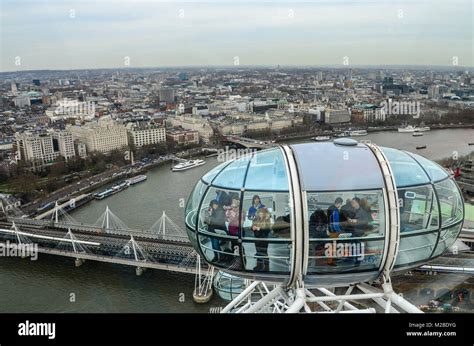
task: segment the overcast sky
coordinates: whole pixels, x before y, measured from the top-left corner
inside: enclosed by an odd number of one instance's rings
[[[128,62],[130,67],[205,65],[316,65],[343,65],[344,57],[349,65],[452,65],[454,60],[461,66],[473,66],[473,4],[472,0],[422,1],[413,0],[401,1],[333,1],[243,1],[233,0],[194,1],[108,0],[97,1],[39,0],[1,0],[0,70],[65,69],[126,67]]]

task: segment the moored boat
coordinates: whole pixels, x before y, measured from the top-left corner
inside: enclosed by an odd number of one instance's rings
[[[129,186],[129,182],[127,181],[122,181],[112,186],[101,192],[94,194],[94,198],[99,200],[110,196],[123,190]]]
[[[133,185],[143,181],[147,179],[147,176],[145,175],[140,175],[133,177],[127,180],[127,181],[129,185]]]
[[[367,130],[350,130],[352,131],[347,131],[349,132],[348,135],[352,137],[357,136],[364,136],[368,135],[368,134]]]
[[[332,138],[329,136],[315,136],[317,137],[312,137],[311,140],[316,141],[320,141],[318,142],[324,141],[328,141]]]
[[[398,128],[398,132],[404,133],[423,132],[430,131],[430,127],[423,126],[417,127],[411,125],[408,125]]]
[[[198,160],[190,160],[183,162],[179,163],[176,165],[172,167],[172,171],[181,171],[189,169],[203,165],[206,163],[204,160],[196,159]]]

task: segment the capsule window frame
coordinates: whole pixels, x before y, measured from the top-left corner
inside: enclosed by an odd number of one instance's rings
[[[313,276],[325,276],[347,274],[372,273],[379,273],[383,260],[386,249],[387,237],[390,235],[386,232],[387,228],[388,215],[386,211],[386,193],[384,188],[376,188],[372,189],[337,190],[327,191],[305,191],[304,197],[304,203],[305,213],[308,217],[305,227],[308,227],[308,232],[304,245],[308,249],[307,262],[305,266],[306,275],[310,277]],[[310,211],[310,203],[309,199],[314,195],[319,195],[323,194],[336,196],[338,194],[347,194],[349,193],[355,196],[362,195],[365,193],[377,193],[378,205],[377,213],[380,221],[381,217],[380,211],[383,210],[383,223],[379,222],[378,226],[378,232],[382,231],[382,235],[370,235],[362,237],[332,238],[328,236],[327,238],[311,238],[309,233]],[[327,242],[333,242],[336,238],[343,242],[354,240],[357,242],[381,242],[381,246],[378,248],[380,252],[377,256],[377,264],[372,268],[356,269],[361,267],[357,265],[344,267],[340,267],[341,271],[333,268],[339,268],[327,266],[334,270],[324,271],[320,271],[316,270],[318,266],[315,266],[309,263],[318,256],[310,256],[309,251],[316,243]],[[334,197],[331,203],[334,203]],[[358,257],[356,256],[347,256],[350,257]]]

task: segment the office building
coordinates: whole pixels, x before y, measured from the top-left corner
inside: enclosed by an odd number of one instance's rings
[[[146,124],[128,123],[127,128],[129,139],[129,143],[135,147],[135,148],[139,148],[145,145],[151,145],[166,142],[166,131],[165,127],[154,124]]]
[[[34,163],[35,166],[43,166],[52,163],[58,156],[62,156],[67,160],[75,156],[73,138],[71,133],[64,131],[52,131],[39,133],[27,132],[17,133],[15,135],[16,146],[19,154],[19,159],[25,161]]]
[[[100,152],[106,154],[114,150],[120,150],[128,146],[128,141],[127,130],[125,126],[115,122],[109,118],[105,118],[95,122],[91,122],[81,126],[69,126],[68,129],[74,136],[74,137],[82,142],[86,145],[87,152]]]

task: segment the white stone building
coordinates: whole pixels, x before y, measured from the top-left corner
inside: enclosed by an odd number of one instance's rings
[[[128,141],[127,130],[125,126],[115,122],[109,118],[103,118],[96,122],[91,122],[81,126],[74,125],[67,128],[73,135],[77,139],[86,144],[87,152],[99,152],[107,154],[116,149],[120,150],[128,146]]]
[[[145,145],[149,145],[166,142],[166,131],[165,127],[159,126],[154,124],[150,124],[142,125],[134,123],[127,123],[127,129],[129,137],[129,142],[137,148],[139,148]]]
[[[184,114],[179,116],[168,119],[172,127],[181,127],[187,130],[193,130],[198,132],[199,136],[203,143],[209,143],[214,134],[214,132],[208,120],[203,118],[199,116],[192,116]]]
[[[64,131],[51,131],[47,132],[41,133],[24,132],[15,134],[16,145],[20,159],[29,162],[33,162],[37,165],[42,166],[53,162],[57,157],[61,155],[67,160],[75,156],[73,137],[71,133]]]

